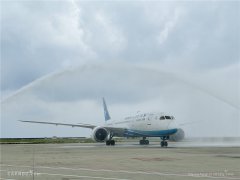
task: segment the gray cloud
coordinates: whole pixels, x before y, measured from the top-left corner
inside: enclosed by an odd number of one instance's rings
[[[143,2],[139,3],[133,2],[93,2],[75,1],[71,2],[67,1],[55,2],[4,1],[2,4],[2,37],[1,41],[2,49],[2,90],[14,90],[32,81],[37,78],[63,67],[83,64],[90,61],[105,62],[111,62],[117,60],[121,60],[134,63],[145,62],[157,62],[169,64],[174,68],[183,68],[186,70],[193,68],[198,70],[221,67],[226,65],[230,65],[239,61],[239,23],[236,18],[239,17],[239,2],[198,2],[194,3],[188,2],[173,2],[169,3],[163,2]]]

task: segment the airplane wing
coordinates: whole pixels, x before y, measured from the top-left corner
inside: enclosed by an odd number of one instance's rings
[[[78,124],[61,123],[55,122],[48,122],[38,121],[34,121],[18,120],[21,122],[31,123],[46,124],[54,125],[58,126],[59,125],[64,126],[79,127],[93,129],[98,126],[95,125],[87,124],[78,123]],[[101,126],[104,128],[108,130],[108,131],[113,133],[115,137],[116,136],[122,136],[124,134],[125,128],[110,127],[108,126]]]
[[[21,122],[34,123],[47,124],[56,125],[56,126],[60,125],[64,126],[79,127],[92,129],[96,127],[95,125],[87,124],[80,124],[82,123],[74,124],[63,123],[49,122],[36,121],[32,121],[18,120]]]

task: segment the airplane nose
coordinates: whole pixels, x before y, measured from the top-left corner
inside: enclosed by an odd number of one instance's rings
[[[169,129],[177,129],[177,125],[175,121],[176,120],[173,120],[169,123],[168,128]]]

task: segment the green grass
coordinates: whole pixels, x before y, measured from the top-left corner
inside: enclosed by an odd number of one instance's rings
[[[60,143],[93,143],[94,141],[90,138],[0,138],[0,144],[43,144]]]

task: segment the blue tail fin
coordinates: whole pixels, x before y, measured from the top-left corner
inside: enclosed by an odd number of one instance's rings
[[[108,111],[106,103],[104,97],[103,99],[103,103],[104,113],[105,121],[107,121],[111,119],[111,118]]]

